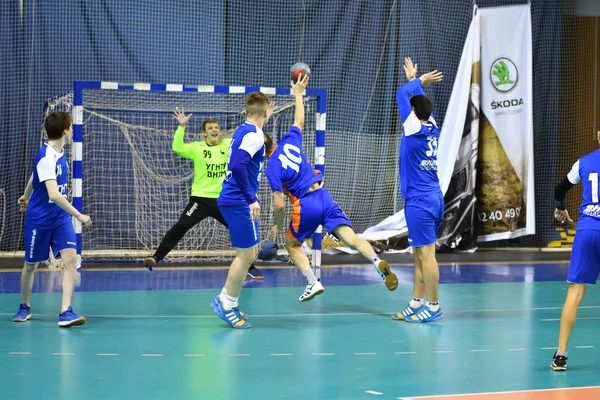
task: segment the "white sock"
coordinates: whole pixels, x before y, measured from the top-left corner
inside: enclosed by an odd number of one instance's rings
[[[422,306],[424,302],[424,299],[419,298],[415,298],[413,297],[410,302],[410,307],[414,308],[418,308]]]
[[[438,302],[426,302],[427,306],[430,310],[434,312],[438,311],[440,307]]]
[[[227,294],[227,289],[224,287],[223,286],[221,293],[222,296],[226,296]]]
[[[223,304],[226,309],[230,309],[238,306],[238,299],[240,298],[220,294],[220,298]]]
[[[317,279],[313,272],[312,268],[307,268],[306,270],[302,271],[302,273],[306,278],[309,286],[310,285],[311,285],[317,281]]]
[[[375,253],[371,253],[366,256],[374,265],[377,268],[381,260]]]

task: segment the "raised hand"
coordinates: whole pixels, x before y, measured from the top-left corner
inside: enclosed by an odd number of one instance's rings
[[[413,63],[410,57],[408,57],[404,59],[404,69],[406,76],[407,80],[410,81],[414,80],[416,77],[418,64],[413,64]]]
[[[176,108],[173,115],[174,120],[175,119],[176,119],[181,127],[185,127],[191,118],[193,114],[185,115],[183,106],[180,108],[182,109]]]
[[[293,91],[295,95],[302,95],[308,84],[309,77],[307,74],[303,74],[301,78],[295,83],[292,80],[290,83],[292,90]]]
[[[434,83],[440,82],[443,78],[442,72],[436,70],[425,74],[420,77],[422,84],[422,85],[426,85]]]

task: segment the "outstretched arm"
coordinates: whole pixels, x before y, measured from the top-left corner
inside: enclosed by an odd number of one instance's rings
[[[407,83],[397,90],[396,97],[397,102],[402,122],[405,122],[411,113],[412,111],[412,107],[410,103],[410,99],[417,89],[421,87],[421,79],[415,79]]]
[[[441,81],[443,77],[441,73],[436,70],[423,75],[420,78],[416,79],[417,69],[417,64],[413,64],[411,58],[405,58],[404,67],[406,77],[409,82],[397,90],[396,97],[403,124],[412,112],[412,107],[410,104],[410,98],[414,95],[426,95],[421,86]]]
[[[291,82],[292,91],[295,96],[295,111],[294,122],[293,126],[298,127],[302,131],[304,126],[305,120],[305,109],[303,101],[303,94],[307,86],[309,78],[308,74],[304,74],[300,80],[295,83]]]
[[[193,150],[191,145],[184,143],[185,128],[187,124],[192,116],[192,114],[185,116],[183,106],[180,112],[177,108],[174,113],[173,118],[179,121],[179,125],[174,135],[172,146],[172,149],[174,152],[182,157],[189,159],[193,159]]]

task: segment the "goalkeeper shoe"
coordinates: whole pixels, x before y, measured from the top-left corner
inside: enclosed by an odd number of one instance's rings
[[[148,270],[153,271],[153,269],[159,262],[157,258],[153,256],[152,257],[148,257],[144,260],[145,266]]]
[[[318,295],[324,292],[325,290],[320,281],[321,280],[318,280],[312,284],[307,285],[303,294],[299,297],[299,301],[302,302],[310,301],[311,300]]]
[[[229,324],[232,328],[237,329],[247,329],[251,327],[251,325],[248,321],[244,320],[241,314],[240,315],[239,307],[234,307],[226,310],[218,295],[210,303],[214,310],[217,315],[223,320]]]

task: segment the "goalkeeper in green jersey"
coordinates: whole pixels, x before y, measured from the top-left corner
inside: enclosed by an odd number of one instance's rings
[[[205,218],[212,217],[225,226],[227,225],[217,205],[217,198],[219,197],[227,170],[227,161],[228,153],[232,138],[221,138],[221,133],[218,121],[211,119],[204,121],[202,125],[202,130],[205,141],[184,143],[185,128],[193,114],[185,115],[182,107],[181,111],[176,110],[173,117],[179,122],[179,126],[174,135],[172,148],[175,153],[182,157],[192,160],[194,164],[194,179],[191,191],[190,201],[177,222],[165,235],[154,255],[145,259],[145,266],[151,271],[172,250],[188,231]],[[253,279],[264,279],[261,273],[253,264],[247,273]]]

